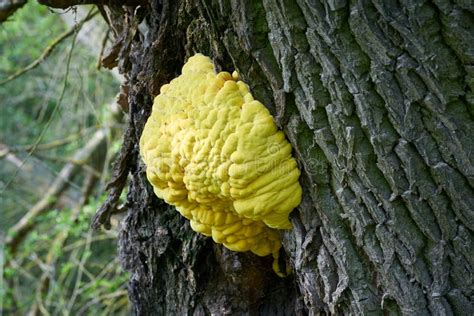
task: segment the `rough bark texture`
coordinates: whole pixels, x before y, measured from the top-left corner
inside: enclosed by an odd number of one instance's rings
[[[124,268],[130,272],[130,297],[137,315],[238,314],[338,314],[473,315],[474,148],[472,139],[474,107],[474,7],[471,1],[350,1],[259,0],[253,1],[206,1],[178,0],[174,1],[150,1],[149,6],[140,8],[109,7],[105,10],[120,43],[119,66],[128,76],[129,90],[131,153],[126,155],[131,177],[128,199],[129,210],[120,237],[120,254]],[[286,259],[294,274],[284,279],[278,278],[271,269],[271,259],[231,252],[192,231],[186,221],[173,209],[156,198],[147,182],[138,151],[138,140],[160,86],[179,74],[184,61],[196,51],[211,56],[219,70],[237,70],[259,100],[268,107],[292,144],[302,172],[303,202],[291,215],[294,230],[282,233]]]

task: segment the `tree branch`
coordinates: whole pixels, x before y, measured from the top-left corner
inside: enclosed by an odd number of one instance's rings
[[[111,215],[117,211],[118,201],[127,181],[128,176],[130,169],[130,163],[133,156],[133,151],[134,147],[133,136],[134,129],[132,124],[130,123],[124,135],[124,141],[120,151],[119,156],[115,162],[113,167],[114,169],[113,179],[108,183],[106,188],[109,192],[106,200],[93,217],[91,225],[93,229],[97,229],[102,225],[107,229],[111,228],[110,219]]]
[[[50,270],[44,270],[40,278],[39,284],[36,288],[36,300],[33,304],[28,315],[40,315],[43,298],[49,289],[50,283]],[[94,185],[98,178],[94,173],[88,172],[83,183],[81,199],[74,208],[71,213],[71,217],[75,220],[79,217],[81,209],[87,202],[92,192]],[[46,256],[45,265],[52,268],[58,259],[58,254],[55,250],[58,248],[63,248],[64,244],[69,236],[70,230],[71,229],[60,232],[54,239],[51,247]]]
[[[55,198],[66,189],[68,181],[76,172],[78,168],[74,163],[67,163],[60,172],[58,176],[48,190],[43,198],[32,207],[28,213],[24,215],[18,223],[9,230],[5,245],[12,255],[16,252],[18,246],[35,226],[34,221],[37,217],[47,211],[54,204]],[[81,148],[74,156],[74,160],[86,160],[90,157],[105,139],[107,134],[106,130],[100,128],[94,135],[84,148]]]
[[[38,66],[49,56],[56,46],[57,46],[65,39],[72,35],[81,28],[84,23],[88,21],[96,15],[99,12],[97,11],[88,15],[76,25],[69,30],[63,33],[58,37],[49,45],[46,48],[40,56],[34,61],[24,68],[19,70],[5,79],[0,81],[0,86],[5,84],[15,79]]]
[[[47,160],[54,161],[58,162],[71,163],[80,167],[89,172],[93,173],[95,176],[100,178],[101,174],[101,172],[100,172],[93,167],[89,165],[87,160],[76,160],[73,158],[64,158],[57,156],[51,156],[43,154],[37,152],[34,154],[37,158],[41,158],[43,160]]]
[[[45,151],[49,150],[66,145],[85,137],[88,134],[92,134],[91,131],[92,128],[96,129],[96,127],[95,126],[82,129],[78,132],[67,136],[61,139],[52,140],[48,143],[38,144],[36,147],[35,151]],[[0,143],[0,149],[3,148],[9,152],[30,151],[35,145],[17,145],[12,147],[8,147],[7,145]],[[2,151],[0,151],[0,159],[2,156]]]

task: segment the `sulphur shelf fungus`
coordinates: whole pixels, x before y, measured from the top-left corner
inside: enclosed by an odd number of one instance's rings
[[[298,179],[300,174],[296,162],[291,155],[292,148],[282,131],[278,130],[268,110],[252,96],[247,85],[238,79],[237,73],[220,72],[216,74],[210,58],[197,53],[183,67],[181,75],[161,87],[160,94],[155,98],[151,115],[146,123],[140,142],[141,155],[146,165],[146,174],[157,196],[175,207],[185,218],[189,219],[192,229],[207,236],[231,250],[241,252],[250,251],[259,256],[274,255],[273,269],[280,275],[278,257],[281,244],[277,229],[292,229],[288,219],[289,213],[300,203],[302,191]]]

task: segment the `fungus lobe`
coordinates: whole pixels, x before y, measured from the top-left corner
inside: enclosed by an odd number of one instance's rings
[[[277,229],[291,229],[288,214],[301,202],[301,189],[298,179],[300,174],[296,162],[291,155],[292,148],[285,138],[283,132],[278,130],[269,111],[258,101],[254,99],[247,85],[238,79],[238,75],[225,72],[215,73],[211,59],[196,53],[183,67],[181,75],[161,87],[159,95],[155,98],[151,115],[146,124],[140,140],[140,151],[146,166],[146,174],[157,196],[175,207],[185,218],[189,219],[192,229],[207,236],[233,251],[251,251],[259,256],[274,255],[274,271],[280,275],[278,264],[278,255],[281,244]]]

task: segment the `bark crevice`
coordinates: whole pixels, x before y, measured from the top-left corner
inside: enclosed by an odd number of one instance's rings
[[[252,1],[244,2],[225,0],[181,1],[151,1],[130,46],[129,67],[122,68],[129,76],[130,119],[134,129],[131,142],[137,144],[152,103],[161,85],[178,75],[185,59],[197,52],[212,56],[218,70],[237,71],[258,99],[267,106],[291,142],[302,173],[303,201],[290,217],[295,229],[282,233],[283,245],[294,272],[288,279],[280,279],[272,273],[270,259],[231,252],[194,233],[176,211],[156,198],[147,182],[136,145],[133,150],[131,183],[127,200],[131,206],[120,236],[121,260],[131,274],[130,296],[138,314],[199,314],[248,313],[312,314],[323,313],[352,314],[441,314],[474,313],[472,302],[473,272],[473,142],[468,133],[473,127],[472,60],[472,35],[468,32],[473,12],[468,6],[439,0],[432,4],[365,2]]]

